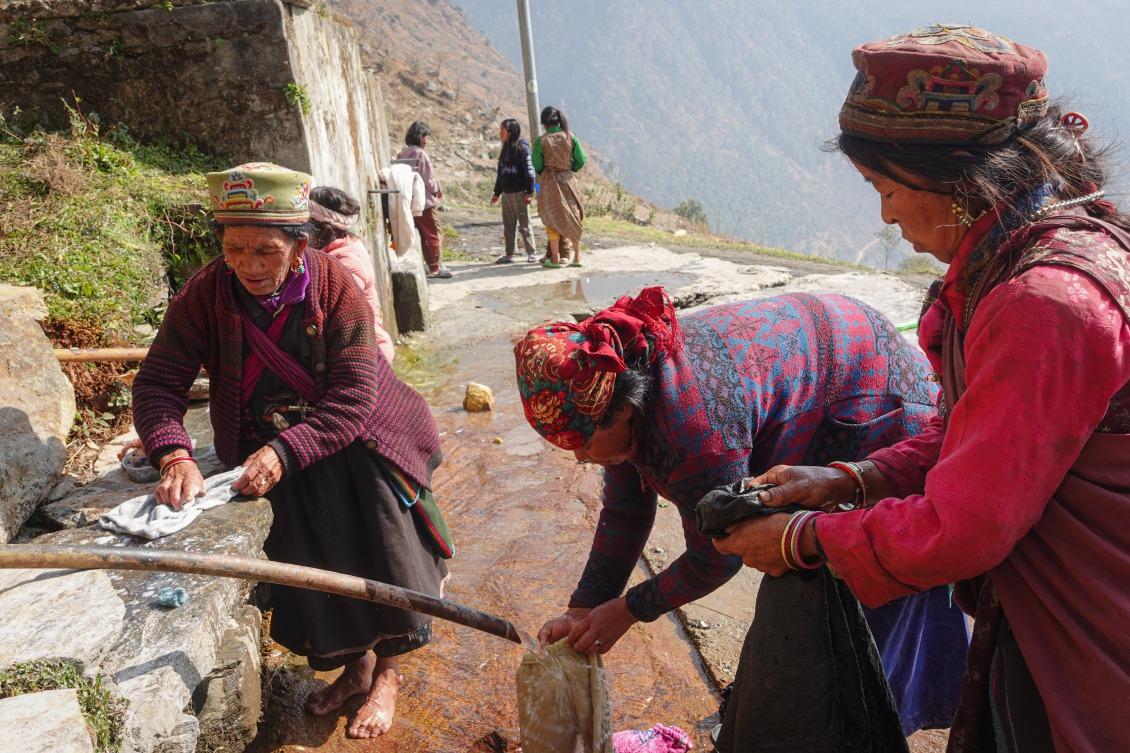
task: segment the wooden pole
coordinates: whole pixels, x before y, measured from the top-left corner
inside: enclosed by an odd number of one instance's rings
[[[503,618],[433,596],[372,580],[309,567],[246,557],[130,547],[21,545],[0,545],[0,569],[24,568],[33,569],[103,569],[169,572],[237,578],[250,581],[265,582],[331,593],[425,614],[469,627],[521,644],[522,640],[513,624]]]
[[[55,348],[54,352],[57,359],[61,362],[139,362],[144,360],[148,353],[148,348]]]

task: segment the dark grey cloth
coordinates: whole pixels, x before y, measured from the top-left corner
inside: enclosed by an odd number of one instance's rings
[[[718,753],[766,753],[773,750],[800,753],[895,753],[908,750],[897,708],[882,667],[880,657],[861,607],[848,588],[825,568],[778,577],[766,576],[759,586],[753,621],[747,634],[716,747]],[[752,516],[790,513],[799,508],[765,508],[755,496],[763,487],[742,492],[741,481],[710,491],[696,506],[696,522],[701,533],[716,538],[725,535],[725,528]]]
[[[743,481],[740,480],[732,484],[711,490],[698,502],[695,511],[697,528],[701,534],[716,539],[725,537],[727,528],[747,518],[757,515],[771,514],[780,510],[765,508],[757,497],[759,492],[772,488],[772,484],[753,486],[746,490],[742,490]],[[793,507],[786,510],[789,511],[801,509]]]

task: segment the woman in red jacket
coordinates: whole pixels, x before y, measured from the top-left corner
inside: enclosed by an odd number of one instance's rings
[[[976,28],[936,26],[855,48],[856,78],[841,111],[838,147],[879,195],[883,221],[897,225],[915,249],[950,265],[922,318],[918,337],[943,388],[943,412],[922,435],[834,467],[780,466],[754,480],[778,486],[761,494],[767,505],[801,504],[813,508],[853,499],[864,508],[835,514],[804,511],[740,523],[717,547],[770,574],[826,563],[867,606],[956,581],[955,597],[976,619],[961,702],[950,735],[950,751],[1093,753],[1126,749],[1130,736],[1130,590],[1130,331],[1130,220],[1103,199],[1104,157],[1085,134],[1087,119],[1048,104],[1044,53]]]

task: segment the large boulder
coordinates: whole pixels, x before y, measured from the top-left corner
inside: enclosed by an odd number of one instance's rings
[[[41,294],[36,289],[0,285],[0,543],[11,541],[53,484],[66,460],[66,440],[76,412],[73,389],[54,355],[52,346],[38,323],[47,315]]]
[[[102,674],[115,694],[126,700],[122,753],[193,753],[203,726],[193,713],[209,695],[244,699],[257,713],[258,703],[245,683],[248,667],[224,667],[245,661],[238,656],[257,652],[258,634],[245,606],[251,584],[234,579],[155,572],[25,570],[0,573],[0,667],[37,658],[56,657],[78,660],[88,675]],[[63,530],[36,538],[33,544],[125,546],[259,557],[272,520],[269,501],[238,499],[207,511],[181,532],[150,542],[108,532],[93,526]],[[116,490],[107,482],[97,501],[99,508],[133,497],[139,489],[123,482]],[[184,587],[189,598],[182,607],[169,609],[154,603],[161,587]],[[245,737],[251,711],[236,710],[226,721],[236,730],[228,740]]]

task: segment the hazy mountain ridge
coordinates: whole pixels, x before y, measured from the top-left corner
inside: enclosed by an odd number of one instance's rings
[[[568,3],[531,2],[542,105],[558,103],[568,111],[574,129],[604,154],[604,165],[631,190],[666,206],[694,196],[704,204],[716,230],[775,245],[877,264],[883,251],[873,236],[881,227],[875,197],[839,155],[822,153],[820,144],[837,133],[837,113],[853,73],[849,51],[856,44],[934,22],[938,8],[915,2],[893,8],[872,0],[798,0],[792,3],[668,0],[574,0]],[[1049,79],[1054,96],[1071,96],[1102,138],[1130,134],[1130,113],[1124,103],[1130,88],[1130,67],[1120,59],[1125,37],[1130,33],[1130,4],[1117,0],[1095,0],[1070,7],[1006,0],[992,5],[956,0],[946,8],[946,22],[972,22],[1047,51],[1051,65]],[[513,0],[458,0],[464,13],[517,67],[521,62]]]

